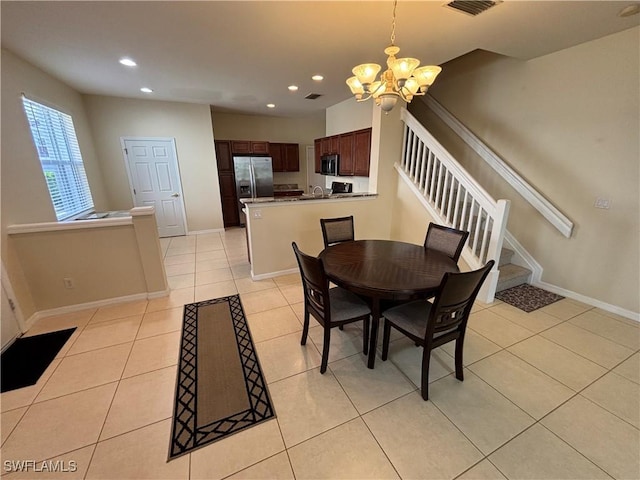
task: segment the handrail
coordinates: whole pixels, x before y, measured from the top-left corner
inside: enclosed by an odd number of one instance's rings
[[[482,158],[492,168],[525,199],[547,220],[567,238],[571,237],[573,226],[573,222],[563,214],[550,202],[545,198],[532,186],[510,167],[493,151],[434,98],[428,94],[424,97],[426,105]]]
[[[405,123],[401,163],[395,167],[417,195],[433,217],[452,227],[470,232],[469,239],[463,253],[463,258],[472,269],[478,269],[490,259],[499,260],[506,228],[510,201],[502,199],[496,201],[484,190],[437,140],[404,108],[401,113],[401,119]],[[486,302],[492,302],[499,274],[495,265],[479,297]]]

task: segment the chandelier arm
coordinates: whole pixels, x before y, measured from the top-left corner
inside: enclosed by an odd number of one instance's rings
[[[373,92],[369,92],[368,94],[366,93],[362,94],[362,96],[360,99],[356,99],[357,102],[362,102],[366,101],[371,98],[372,98],[373,94]]]

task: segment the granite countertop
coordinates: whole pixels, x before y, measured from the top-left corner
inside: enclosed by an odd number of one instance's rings
[[[355,198],[370,197],[374,197],[378,194],[365,192],[361,192],[357,193],[345,193],[327,194],[314,196],[310,194],[305,194],[296,196],[274,197],[264,197],[252,199],[240,199],[240,202],[244,204],[253,204],[258,203],[262,204],[267,203],[286,202],[330,200]]]
[[[277,191],[293,191],[302,190],[302,188],[298,188],[298,184],[274,184],[273,186],[274,192]]]

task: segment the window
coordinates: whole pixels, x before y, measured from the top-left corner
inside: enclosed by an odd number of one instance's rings
[[[93,209],[93,202],[71,116],[23,97],[23,103],[34,141],[58,221],[65,220],[79,214]]]

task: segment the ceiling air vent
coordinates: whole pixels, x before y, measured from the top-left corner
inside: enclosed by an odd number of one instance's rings
[[[499,1],[490,1],[472,0],[468,1],[460,0],[454,0],[447,3],[446,6],[453,9],[467,14],[473,16],[475,16],[503,2]]]
[[[315,93],[314,93],[310,93],[303,98],[307,99],[314,100],[323,95]]]

